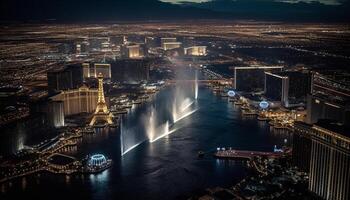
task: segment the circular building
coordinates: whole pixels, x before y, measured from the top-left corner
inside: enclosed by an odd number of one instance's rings
[[[230,97],[234,97],[236,94],[233,90],[229,90],[227,93],[228,96]]]
[[[89,163],[90,166],[96,166],[96,167],[104,165],[108,162],[107,161],[104,155],[100,154],[94,154],[96,155],[92,155],[90,158]]]
[[[266,101],[261,101],[259,104],[259,106],[260,108],[265,110],[266,109],[269,107],[269,103]]]

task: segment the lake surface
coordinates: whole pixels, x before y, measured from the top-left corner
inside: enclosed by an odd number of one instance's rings
[[[89,154],[101,153],[114,160],[113,167],[97,175],[81,175],[63,176],[44,173],[19,179],[1,186],[1,199],[17,199],[24,197],[28,199],[69,199],[74,198],[99,200],[104,199],[172,199],[184,199],[195,192],[209,187],[222,186],[232,186],[246,176],[245,163],[237,161],[222,161],[212,157],[212,152],[218,147],[231,147],[235,149],[273,151],[273,145],[282,145],[284,140],[287,136],[270,132],[268,125],[253,118],[242,118],[239,108],[234,106],[228,99],[215,96],[208,88],[200,87],[197,100],[193,94],[193,86],[168,86],[154,96],[151,102],[133,107],[128,114],[123,117],[121,129],[99,130],[96,135],[84,136],[76,151],[69,153],[79,158]],[[174,106],[177,110],[185,109],[183,115],[189,114],[174,124]],[[155,138],[163,134],[165,123],[172,133],[153,142],[149,142],[150,137]],[[206,152],[205,158],[198,158],[197,154],[200,150]],[[187,102],[184,109],[184,104],[181,102]],[[24,137],[16,137],[22,140]],[[137,144],[136,148],[130,148]],[[19,143],[11,140],[15,144]]]

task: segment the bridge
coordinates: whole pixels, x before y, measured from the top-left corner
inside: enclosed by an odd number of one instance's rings
[[[214,156],[218,158],[229,159],[251,159],[256,156],[261,156],[274,157],[278,157],[282,155],[284,153],[280,152],[269,152],[253,151],[235,150],[221,150],[214,153]]]

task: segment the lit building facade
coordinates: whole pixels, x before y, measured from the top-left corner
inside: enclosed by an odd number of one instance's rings
[[[139,58],[143,56],[141,46],[137,44],[133,45],[122,46],[121,50],[121,54],[123,58]]]
[[[162,44],[162,48],[165,50],[170,50],[174,49],[179,48],[183,45],[182,44],[181,42],[166,42]]]
[[[83,66],[83,70],[84,78],[97,78],[97,74],[102,73],[104,78],[109,79],[111,78],[111,64],[105,63],[83,63],[82,66]]]
[[[59,94],[52,97],[51,98],[52,101],[57,102],[63,102],[64,117],[65,116],[67,116],[82,113],[93,113],[97,105],[98,95],[98,90],[96,89],[91,89],[85,86],[83,86],[78,89],[63,91]]]
[[[184,53],[185,55],[196,56],[205,56],[206,54],[206,46],[191,46],[193,47],[184,48]]]
[[[309,190],[315,193],[325,199],[330,200],[346,200],[350,199],[350,138],[335,131],[316,124],[309,131],[312,140],[309,178]]]
[[[305,172],[309,172],[309,190],[315,193],[324,199],[331,200],[346,200],[350,198],[350,141],[349,134],[346,134],[346,130],[345,126],[340,126],[332,122],[326,120],[322,120],[314,125],[310,125],[302,122],[296,122],[294,127],[293,146],[293,163],[301,170]]]

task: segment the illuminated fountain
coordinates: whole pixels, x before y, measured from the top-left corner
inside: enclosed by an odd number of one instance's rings
[[[147,135],[150,141],[151,140],[155,137],[156,131],[156,120],[154,112],[154,108],[152,107],[148,121],[148,122],[145,126],[146,131],[147,129]]]
[[[196,69],[195,74],[195,98],[197,101],[198,97],[198,73]]]
[[[157,123],[157,115],[155,114],[155,110],[153,106],[152,108],[148,119],[148,123],[145,126],[146,132],[148,139],[151,143],[169,134],[169,122],[167,121],[164,123],[158,126]]]
[[[195,75],[195,80],[192,85],[188,85],[188,82],[178,82],[173,90],[169,90],[171,95],[170,98],[171,102],[161,102],[163,101],[156,102],[149,106],[147,111],[141,114],[135,113],[129,113],[126,123],[121,125],[121,152],[122,156],[134,149],[146,141],[153,143],[171,134],[180,129],[181,124],[176,124],[181,120],[185,119],[197,111],[197,106],[196,99],[198,99],[198,75],[196,70]],[[136,129],[134,125],[136,123],[142,123],[142,128]],[[178,77],[178,80],[183,80],[183,77]]]
[[[194,101],[190,101],[192,100],[190,98],[186,98],[186,99],[182,101],[182,102],[178,107],[175,99],[172,108],[172,112],[173,122],[174,124],[184,118],[196,112],[196,109],[190,109],[191,107],[194,103]]]
[[[164,137],[169,135],[179,129],[175,128],[174,129],[174,125],[181,120],[189,116],[197,111],[197,109],[193,108],[194,106],[195,101],[193,99],[184,97],[184,91],[179,87],[177,87],[175,93],[174,99],[172,103],[172,106],[170,111],[172,116],[172,120],[173,124],[171,124],[167,121],[159,126],[156,125],[156,120],[157,118],[152,110],[151,114],[149,118],[149,124],[147,128],[147,134],[149,138],[149,142],[153,143],[154,142]],[[198,94],[198,90],[196,93],[195,91],[195,96],[199,95]]]
[[[167,122],[163,124],[157,128],[155,130],[149,139],[150,142],[152,143],[170,134],[169,127],[169,123],[167,120]]]
[[[123,156],[127,153],[134,149],[142,143],[143,143],[144,140],[140,140],[136,138],[137,130],[130,128],[126,129],[122,120],[121,119],[120,130],[120,139],[121,147],[121,156]]]
[[[95,154],[90,157],[87,163],[83,168],[83,172],[88,173],[97,173],[103,171],[108,168],[111,167],[112,163],[112,161],[111,159],[107,159],[103,154]]]

